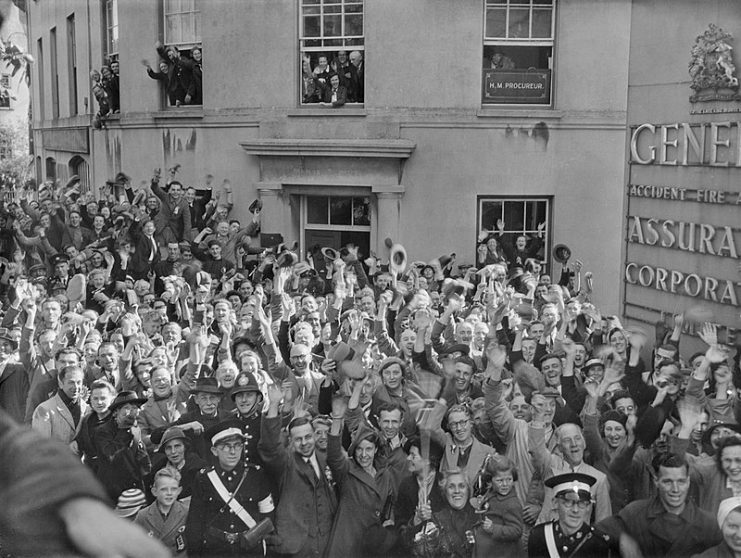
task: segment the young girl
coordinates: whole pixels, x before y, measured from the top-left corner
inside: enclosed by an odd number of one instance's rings
[[[491,475],[491,483],[487,492],[483,497],[479,498],[478,509],[482,515],[482,519],[475,531],[475,537],[474,558],[497,556],[517,557],[521,555],[521,545],[520,541],[523,531],[522,507],[514,490],[514,483],[517,479],[517,472],[513,463],[507,458],[498,456],[489,460],[486,469],[487,474]]]

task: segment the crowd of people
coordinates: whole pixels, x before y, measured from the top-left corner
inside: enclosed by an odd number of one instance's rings
[[[428,263],[407,261],[404,248],[388,239],[389,254],[359,254],[357,246],[310,247],[304,259],[290,244],[260,247],[261,202],[251,204],[249,223],[232,218],[232,186],[209,175],[201,188],[181,183],[177,166],[137,187],[121,172],[93,199],[75,180],[20,190],[0,215],[3,312],[0,333],[0,549],[12,556],[73,553],[130,555],[363,557],[580,556],[738,556],[741,551],[741,428],[739,424],[739,354],[719,341],[713,324],[700,328],[706,350],[690,355],[680,350],[686,315],[657,325],[654,332],[623,326],[617,317],[603,315],[591,299],[594,276],[576,259],[553,277],[542,267],[544,225],[532,236],[507,234],[501,221],[480,236],[475,266],[464,266],[450,253]],[[115,537],[99,541],[89,529],[125,534],[128,547]],[[100,526],[112,508],[130,523]]]
[[[364,103],[364,65],[363,52],[356,50],[349,53],[345,50],[340,50],[330,59],[330,55],[321,53],[316,56],[316,64],[312,68],[312,56],[306,52],[302,57],[302,103],[307,104],[319,103],[325,106],[340,107],[347,103]]]

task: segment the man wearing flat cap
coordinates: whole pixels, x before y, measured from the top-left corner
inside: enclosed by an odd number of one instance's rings
[[[200,471],[195,480],[186,529],[188,553],[190,557],[211,556],[264,556],[263,538],[272,532],[273,499],[269,489],[269,482],[261,466],[247,462],[243,458],[245,439],[239,420],[228,420],[220,423],[208,429],[205,434],[210,444],[210,451],[215,459],[215,466]]]
[[[602,557],[620,556],[617,541],[590,524],[593,503],[591,489],[595,482],[594,478],[588,475],[574,472],[554,476],[545,481],[545,485],[552,491],[555,508],[559,517],[554,521],[537,525],[530,534],[528,542],[528,558],[583,557]]]

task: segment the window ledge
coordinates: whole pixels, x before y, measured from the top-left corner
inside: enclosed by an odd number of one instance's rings
[[[303,106],[299,108],[289,110],[286,116],[295,117],[317,117],[315,116],[328,117],[334,116],[341,117],[363,117],[367,116],[367,112],[362,104],[352,104],[339,107],[323,107],[308,105]]]
[[[476,117],[489,118],[509,118],[552,119],[561,119],[564,115],[563,111],[546,108],[532,108],[532,105],[528,106],[523,106],[516,108],[504,108],[500,105],[489,107],[483,107],[476,112]]]
[[[198,106],[196,107],[185,107],[169,108],[161,110],[158,112],[154,113],[154,119],[168,119],[191,118],[203,118],[203,106]]]

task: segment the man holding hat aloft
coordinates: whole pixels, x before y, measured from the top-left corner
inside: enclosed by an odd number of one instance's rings
[[[269,489],[269,482],[261,466],[252,464],[243,459],[245,438],[238,420],[228,420],[209,428],[205,434],[211,446],[210,450],[216,461],[215,466],[203,470],[196,476],[185,533],[189,556],[265,556],[263,540],[272,530],[273,499]]]
[[[528,542],[528,558],[546,558],[567,557],[572,558],[597,556],[607,558],[620,555],[617,541],[589,524],[593,505],[591,489],[595,482],[595,478],[585,474],[573,472],[550,477],[544,484],[552,491],[555,508],[559,517],[554,521],[538,525],[531,531]]]

